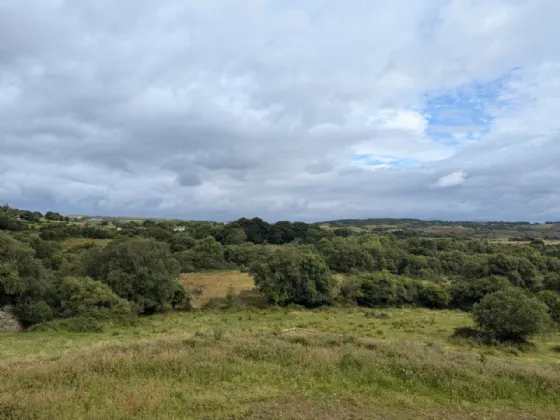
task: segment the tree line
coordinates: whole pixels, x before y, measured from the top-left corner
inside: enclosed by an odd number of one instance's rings
[[[152,221],[120,223],[118,229],[109,229],[105,226],[85,226],[45,223],[36,228],[10,229],[0,226],[0,305],[10,305],[27,327],[54,328],[61,325],[70,328],[94,328],[110,318],[132,323],[136,316],[169,310],[184,310],[190,308],[190,295],[178,282],[180,273],[209,270],[238,269],[249,272],[253,276],[256,286],[271,304],[283,306],[293,304],[309,307],[346,304],[368,307],[410,306],[474,311],[489,295],[517,293],[542,305],[548,317],[560,323],[560,246],[546,246],[539,241],[523,246],[511,246],[473,239],[401,237],[393,234],[354,233],[351,229],[324,229],[315,224],[283,221],[271,224],[257,218],[243,218],[230,223],[186,221]],[[21,222],[21,212],[10,208],[0,212],[6,220]],[[69,238],[104,239],[100,241],[67,242]]]

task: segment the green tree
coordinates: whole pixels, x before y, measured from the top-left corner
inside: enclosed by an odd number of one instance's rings
[[[65,217],[60,214],[61,213],[51,211],[47,211],[45,214],[45,219],[51,221],[64,221],[65,219]]]
[[[219,269],[225,268],[224,252],[223,247],[220,243],[215,240],[211,235],[198,241],[192,249],[192,264],[195,268],[200,270]]]
[[[251,266],[250,271],[257,287],[271,302],[281,305],[286,305],[292,303],[299,304],[311,307],[330,303],[332,299],[332,284],[330,272],[324,259],[319,255],[301,247],[291,246],[284,246],[272,252],[267,261],[257,262]]]
[[[545,305],[519,288],[512,288],[507,290],[495,292],[485,296],[480,302],[474,305],[473,310],[473,316],[476,323],[485,330],[491,333],[499,340],[512,341],[523,341],[542,330],[549,320],[548,309]]]
[[[151,313],[163,310],[171,301],[176,290],[176,283],[180,274],[178,262],[172,257],[167,244],[150,239],[130,238],[120,238],[113,241],[100,251],[93,250],[86,268],[88,275],[109,285],[117,295],[127,300],[134,302],[138,313]]]
[[[446,308],[449,304],[451,300],[451,295],[447,286],[430,281],[423,280],[417,282],[418,300],[419,305],[429,308],[440,309]]]
[[[560,293],[552,291],[546,290],[547,291],[542,291],[537,294],[537,298],[547,306],[550,316],[556,323],[560,323]]]
[[[417,299],[417,290],[415,282],[407,277],[395,275],[387,271],[384,271],[359,277],[361,280],[360,288],[356,291],[355,301],[361,306],[372,307],[378,307],[397,306],[414,304]]]
[[[35,251],[28,245],[16,240],[7,233],[0,231],[0,305],[5,304],[13,304],[23,300],[39,300],[48,293],[52,285],[52,279],[44,268],[40,261],[34,257]]]

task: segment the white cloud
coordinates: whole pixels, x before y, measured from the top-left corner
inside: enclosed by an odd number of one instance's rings
[[[445,188],[457,186],[463,184],[467,178],[468,174],[464,172],[459,170],[448,174],[441,177],[435,182],[434,186],[441,188]]]

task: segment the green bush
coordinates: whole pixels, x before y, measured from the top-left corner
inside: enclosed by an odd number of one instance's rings
[[[507,277],[500,276],[492,276],[488,277],[476,278],[469,280],[461,281],[457,281],[451,286],[452,302],[452,306],[466,310],[471,310],[474,304],[480,301],[485,296],[491,293],[509,288],[511,285]]]
[[[537,298],[547,306],[549,314],[552,320],[556,322],[556,323],[560,323],[560,293],[552,291],[542,291],[537,294]]]
[[[410,305],[415,303],[417,296],[417,289],[414,281],[404,276],[400,276],[392,274],[386,271],[360,276],[361,282],[359,287],[355,292],[355,302],[361,306],[370,307],[380,307]]]
[[[485,296],[480,302],[474,305],[473,310],[473,316],[476,323],[483,329],[491,333],[498,339],[504,341],[525,341],[531,336],[541,331],[549,321],[548,308],[542,303],[535,298],[527,295],[524,291],[517,288],[512,288],[507,290],[495,292]]]
[[[41,300],[49,291],[52,286],[52,278],[38,259],[34,258],[35,251],[28,245],[13,238],[10,234],[0,231],[0,305],[10,304],[15,306],[19,301],[36,300]]]
[[[257,287],[267,298],[271,302],[280,305],[299,304],[309,307],[332,303],[332,284],[330,272],[325,261],[321,256],[303,247],[289,246],[284,246],[271,253],[266,262],[257,262],[251,266],[250,271]]]
[[[150,239],[128,238],[120,238],[112,241],[102,250],[93,250],[87,269],[90,276],[107,284],[119,296],[134,303],[138,313],[151,313],[163,310],[170,305],[176,290],[176,284],[180,275],[179,264],[172,256],[167,244]]]
[[[446,308],[449,304],[451,300],[451,294],[447,286],[429,281],[418,281],[417,283],[418,297],[417,301],[419,305],[424,307],[438,309]]]
[[[176,281],[174,292],[171,301],[172,306],[173,310],[179,310],[188,311],[192,309],[191,299],[191,295],[183,285]]]
[[[55,314],[52,308],[43,300],[36,301],[24,300],[16,304],[14,312],[24,326],[28,326],[52,320]]]
[[[66,277],[60,283],[57,289],[57,296],[59,300],[59,316],[63,318],[82,317],[119,321],[125,319],[131,319],[133,312],[130,302],[117,296],[107,285],[99,281],[94,280],[88,277]]]

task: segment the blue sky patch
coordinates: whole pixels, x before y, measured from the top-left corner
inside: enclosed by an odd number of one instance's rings
[[[513,69],[501,77],[486,83],[474,83],[461,86],[452,91],[432,93],[426,94],[425,107],[423,111],[428,120],[428,126],[426,132],[428,136],[441,143],[449,145],[457,145],[466,139],[474,139],[488,132],[497,110],[504,104],[500,97],[502,90],[511,77]]]
[[[386,155],[362,154],[357,154],[351,161],[356,164],[361,166],[365,166],[373,168],[392,168],[405,169],[417,167],[420,164],[415,159],[405,158],[400,158],[392,156]]]

